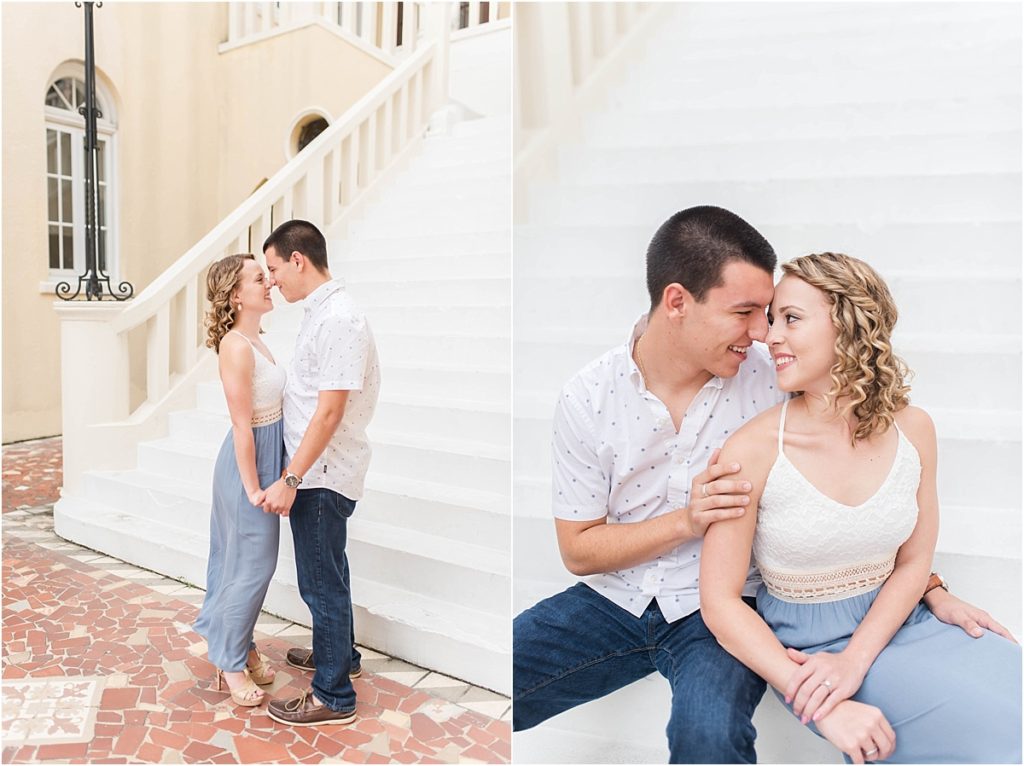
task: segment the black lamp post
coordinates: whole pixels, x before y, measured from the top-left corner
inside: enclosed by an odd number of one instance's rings
[[[69,282],[60,282],[56,288],[56,295],[65,300],[71,300],[79,296],[84,285],[87,300],[103,300],[105,295],[102,283],[106,284],[108,296],[121,302],[131,297],[135,288],[129,283],[123,280],[115,290],[111,285],[109,277],[99,263],[98,252],[99,229],[102,218],[97,184],[99,164],[99,150],[97,138],[97,119],[102,116],[96,105],[95,84],[95,63],[93,25],[93,6],[102,7],[102,3],[86,2],[75,2],[76,7],[84,7],[85,29],[85,104],[78,109],[85,119],[85,242],[86,246],[85,273],[78,276],[78,288],[72,294]]]

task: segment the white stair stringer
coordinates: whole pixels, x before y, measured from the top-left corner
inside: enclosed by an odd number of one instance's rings
[[[377,412],[369,430],[373,455],[364,493],[348,526],[347,550],[352,567],[356,638],[361,643],[436,671],[505,693],[510,693],[511,513],[510,343],[511,339],[510,131],[507,119],[483,118],[456,124],[446,136],[427,136],[408,164],[344,231],[326,231],[333,275],[342,278],[373,329],[380,357],[382,383]],[[215,379],[197,384],[195,409],[170,413],[166,436],[138,443],[136,469],[86,473],[80,494],[61,499],[57,532],[105,553],[202,587],[205,583],[212,479],[216,457],[231,427],[221,384]],[[311,618],[297,591],[290,526],[282,520],[279,563],[264,606],[269,611],[308,626]],[[275,310],[266,316],[264,340],[280,364],[288,366],[303,309],[283,302],[275,291]]]
[[[626,339],[631,322],[649,307],[644,281],[646,248],[656,228],[675,211],[704,203],[729,208],[753,224],[775,247],[780,263],[811,252],[842,251],[871,263],[891,285],[900,314],[893,346],[913,370],[911,401],[931,413],[939,438],[940,531],[935,567],[955,580],[954,591],[989,611],[1019,635],[1021,628],[1021,492],[1018,480],[1021,457],[1021,9],[1018,4],[684,3],[665,15],[596,109],[580,117],[580,135],[560,145],[551,178],[527,179],[526,220],[514,230],[514,612],[577,581],[560,562],[551,516],[550,461],[551,415],[560,388],[579,368]],[[666,683],[654,676],[514,736],[517,762],[664,762],[669,701]],[[839,763],[837,750],[806,734],[769,694],[756,715],[759,762]]]

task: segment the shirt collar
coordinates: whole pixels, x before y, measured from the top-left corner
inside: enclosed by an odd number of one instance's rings
[[[344,289],[345,285],[343,278],[337,278],[328,281],[318,287],[303,300],[303,308],[307,314],[323,303],[326,298],[331,295]]]
[[[636,343],[647,329],[649,320],[649,313],[644,313],[636,320],[625,345],[625,353],[631,379],[639,392],[643,392],[647,390],[640,370],[633,357],[633,350]],[[708,388],[723,389],[724,381],[720,376],[713,376],[703,385],[701,390]]]

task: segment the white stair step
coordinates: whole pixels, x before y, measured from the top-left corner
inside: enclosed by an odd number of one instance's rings
[[[506,221],[490,230],[470,230],[459,232],[445,231],[416,237],[403,229],[378,232],[378,236],[365,236],[360,239],[329,240],[329,250],[332,254],[332,265],[337,262],[340,273],[344,268],[344,264],[357,261],[378,261],[388,259],[402,259],[417,255],[426,257],[505,253],[509,252],[510,235]]]
[[[996,132],[925,136],[897,136],[848,138],[789,138],[739,143],[727,140],[683,146],[659,146],[646,143],[646,136],[638,136],[636,145],[607,148],[573,146],[560,153],[560,179],[577,183],[600,183],[628,178],[653,183],[663,183],[682,178],[692,181],[746,181],[812,177],[929,175],[988,172],[999,172],[1008,166],[1020,165],[1021,135],[1019,129]]]
[[[396,475],[418,480],[429,481],[442,477],[453,486],[483,491],[499,491],[510,486],[510,449],[506,446],[497,446],[485,443],[449,438],[443,435],[434,434],[427,436],[405,433],[385,432],[371,425],[369,433],[373,451],[373,470],[388,475]]]
[[[507,277],[487,276],[478,278],[458,276],[423,279],[413,279],[395,270],[390,280],[357,280],[348,285],[349,291],[366,310],[373,306],[377,320],[376,327],[381,326],[379,321],[390,309],[405,306],[415,309],[431,308],[442,309],[465,307],[504,307],[507,315],[509,301],[511,297],[511,283]]]
[[[509,208],[499,209],[486,208],[470,210],[455,206],[448,208],[421,209],[417,207],[404,210],[391,210],[377,214],[372,220],[356,221],[351,224],[350,231],[353,237],[368,239],[386,237],[399,230],[405,235],[424,236],[476,234],[496,230],[508,225],[510,216]],[[509,238],[506,234],[506,244]]]
[[[427,436],[436,434],[499,446],[509,446],[511,437],[510,409],[507,403],[494,404],[453,399],[421,394],[420,396],[389,396],[379,403],[373,419],[374,427],[387,432],[405,432]]]
[[[1019,94],[980,98],[969,94],[951,99],[947,93],[931,100],[914,96],[894,102],[846,100],[832,103],[826,109],[816,105],[755,105],[738,102],[711,108],[688,104],[681,107],[656,101],[639,110],[615,109],[588,121],[584,129],[587,145],[613,147],[635,145],[640,135],[648,145],[667,147],[730,141],[734,142],[830,138],[846,140],[863,137],[887,137],[1020,130],[1020,98]]]
[[[498,369],[508,364],[510,341],[508,334],[492,335],[471,334],[468,330],[464,333],[430,334],[415,326],[414,331],[400,334],[380,333],[376,337],[382,368],[386,371],[393,362],[408,365],[439,365],[459,367],[478,365],[486,369]]]
[[[347,551],[353,571],[362,573],[361,577],[386,581],[391,586],[411,591],[421,590],[428,583],[431,597],[455,603],[474,604],[480,610],[498,617],[508,614],[510,589],[510,559],[508,550],[499,551],[492,547],[480,546],[366,520],[357,513],[349,520]]]
[[[424,280],[442,278],[487,279],[508,279],[511,275],[511,253],[506,251],[497,253],[443,254],[424,256],[345,261],[337,271],[338,275],[345,277],[349,284],[385,281],[398,275],[407,280]]]
[[[497,618],[483,612],[362,578],[363,573],[354,573],[352,580],[357,642],[455,677],[465,678],[506,694],[510,691],[507,617]],[[98,502],[75,496],[62,497],[54,511],[56,534],[117,558],[204,588],[209,535],[192,533],[145,519],[121,514]],[[287,560],[279,560],[277,571],[269,589],[264,607],[266,611],[308,626],[310,618],[296,588],[294,566]],[[282,552],[289,526],[282,524]]]
[[[388,476],[372,470],[367,477],[365,495],[358,508],[361,518],[397,527],[432,533],[445,538],[484,546],[507,552],[511,532],[510,501],[508,495],[492,492],[466,490],[446,484]]]
[[[222,389],[218,399],[211,390],[204,398],[204,406],[199,409],[177,411],[169,413],[168,418],[169,437],[219,445],[231,431],[231,421]],[[213,387],[220,389],[219,384],[204,384]]]
[[[212,467],[209,482],[193,481],[145,470],[89,472],[85,475],[82,495],[105,505],[111,510],[127,516],[162,525],[170,528],[208,537],[212,496]]]
[[[510,389],[510,374],[508,364],[510,344],[505,340],[506,355],[504,365],[491,368],[476,367],[471,362],[463,366],[434,363],[420,365],[397,363],[389,363],[381,387],[391,396],[413,396],[422,395],[424,391],[439,392],[443,395],[463,400],[486,402],[492,405],[508,405]]]
[[[810,222],[787,224],[750,220],[775,249],[780,263],[803,254],[827,251],[843,252],[866,260],[878,269],[897,268],[941,272],[963,268],[964,253],[970,253],[970,264],[982,271],[1014,269],[1020,275],[1021,259],[1007,256],[1022,251],[1020,221],[991,222],[945,221],[930,223],[889,222],[835,223]],[[552,276],[570,276],[585,268],[595,272],[595,263],[600,263],[602,268],[628,270],[639,285],[644,284],[646,248],[661,221],[652,224],[614,225],[610,221],[600,226],[535,225],[517,226],[514,237],[515,255],[513,268],[517,285],[527,277]],[[520,315],[517,300],[516,321]]]
[[[464,164],[468,156],[486,157],[492,160],[499,160],[511,157],[511,139],[509,135],[489,135],[465,137],[441,136],[430,137],[424,140],[421,151],[416,158],[416,167],[439,167]]]
[[[418,592],[407,592],[354,576],[352,586],[356,610],[354,619],[357,639],[362,643],[390,655],[400,657],[418,665],[473,682],[506,694],[511,693],[511,651],[507,616],[496,618],[473,608],[427,597]],[[439,667],[437,658],[445,658],[445,665]]]
[[[403,187],[412,188],[432,187],[439,183],[446,183],[458,180],[471,180],[504,177],[511,183],[512,164],[510,158],[487,158],[485,159],[466,158],[459,164],[443,165],[420,164],[417,160],[413,160],[408,169],[400,178],[399,182]]]
[[[512,179],[510,169],[505,172],[482,178],[447,177],[443,179],[435,180],[426,190],[423,184],[413,184],[407,183],[395,184],[381,194],[378,202],[381,207],[396,205],[406,207],[421,204],[428,200],[434,204],[465,208],[477,204],[498,205],[506,202],[510,195]]]
[[[143,471],[203,485],[212,483],[215,462],[220,445],[177,437],[168,437],[138,444],[138,468]]]
[[[538,188],[531,205],[533,221],[577,224],[598,223],[611,217],[618,222],[628,224],[649,224],[653,229],[678,210],[696,204],[714,204],[733,211],[761,226],[767,223],[801,223],[806,221],[880,225],[890,221],[911,222],[949,221],[994,222],[1019,221],[1021,206],[1020,174],[1007,172],[936,177],[909,176],[885,178],[819,178],[775,181],[770,183],[688,182],[639,184],[565,185]]]
[[[373,313],[373,326],[376,333],[399,334],[414,327],[420,332],[447,333],[466,332],[468,328],[491,335],[507,335],[510,330],[510,307],[508,297],[502,302],[487,306],[443,305],[422,306],[408,305],[374,305],[374,301],[362,297],[361,287],[353,286],[353,294],[359,296],[360,303]]]

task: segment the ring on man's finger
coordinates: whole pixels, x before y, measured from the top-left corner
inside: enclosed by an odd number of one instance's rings
[[[875,755],[879,752],[877,747],[875,747],[870,750],[866,751],[864,751],[864,755],[866,758]]]
[[[707,491],[707,483],[703,483],[701,489],[703,498],[704,497],[708,497],[709,495]]]
[[[825,687],[830,690],[832,689],[832,683],[830,680],[826,679],[820,685]]]

